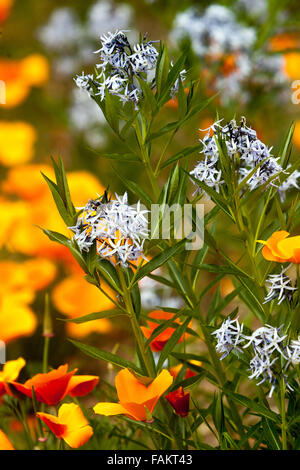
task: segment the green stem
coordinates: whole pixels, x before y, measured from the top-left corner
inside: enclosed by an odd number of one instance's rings
[[[280,404],[281,422],[281,426],[282,446],[282,450],[287,450],[287,425],[286,421],[285,400],[285,384],[283,376],[281,376],[280,383]]]
[[[139,324],[136,317],[136,314],[133,307],[131,298],[130,291],[127,286],[122,269],[122,268],[117,267],[117,269],[123,292],[123,297],[126,308],[129,315],[130,320],[133,332],[138,346],[143,359],[143,361],[147,370],[149,377],[155,377],[156,374],[154,369],[145,350],[144,342]]]

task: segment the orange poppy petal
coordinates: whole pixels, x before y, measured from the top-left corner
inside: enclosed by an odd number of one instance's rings
[[[293,259],[294,255],[297,250],[300,250],[300,236],[296,236],[294,237],[290,237],[286,239],[282,240],[278,242],[278,249],[284,254],[287,259]],[[294,261],[292,262],[297,262],[295,261]]]
[[[117,375],[115,379],[115,383],[120,403],[137,403],[141,404],[147,399],[145,394],[147,389],[145,385],[138,380],[128,369],[122,369]]]
[[[73,397],[83,396],[91,392],[99,382],[99,377],[95,376],[87,375],[80,375],[76,376],[72,376],[69,382],[67,390],[66,395]]]
[[[170,387],[173,382],[173,378],[169,371],[165,369],[154,379],[154,380],[147,388],[147,400],[149,400],[156,397],[157,399]]]
[[[17,379],[22,368],[26,365],[26,361],[21,357],[16,360],[8,361],[4,364],[2,373],[2,377],[5,382],[15,381]]]
[[[7,437],[1,429],[0,431],[0,450],[15,450],[11,443]]]
[[[119,403],[114,403],[98,402],[93,408],[94,412],[101,415],[108,416],[112,416],[122,414],[127,414],[128,412],[124,406]]]
[[[75,431],[71,431],[71,432],[67,431],[66,435],[64,437],[65,442],[72,448],[78,448],[86,444],[93,434],[93,430],[91,426],[87,425]]]
[[[50,414],[46,413],[38,412],[37,417],[43,421],[55,435],[56,437],[61,438],[64,434],[66,430],[66,426],[65,424],[61,424],[59,418]]]

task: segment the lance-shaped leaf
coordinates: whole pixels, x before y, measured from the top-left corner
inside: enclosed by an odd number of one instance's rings
[[[182,251],[186,241],[185,239],[180,241],[174,245],[168,248],[161,253],[156,256],[138,270],[137,271],[134,277],[132,284],[133,285],[141,279],[154,271],[159,267],[166,263],[167,261],[178,253]]]
[[[118,366],[122,368],[126,368],[131,369],[137,373],[142,374],[140,370],[135,364],[128,360],[122,358],[112,353],[87,345],[83,343],[68,339],[69,341],[87,355],[95,359],[99,359]]]
[[[127,315],[127,313],[120,309],[115,308],[117,309],[111,309],[98,312],[94,312],[80,317],[68,319],[62,319],[63,321],[68,322],[79,324],[97,320],[105,318],[111,318],[123,315]]]
[[[159,370],[163,365],[165,361],[173,350],[177,344],[179,340],[186,331],[191,320],[191,317],[188,317],[184,322],[184,323],[177,327],[177,328],[171,337],[162,350],[159,359],[157,366],[157,370]]]

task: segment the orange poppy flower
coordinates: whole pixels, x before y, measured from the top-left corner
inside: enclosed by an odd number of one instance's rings
[[[0,450],[15,450],[11,443],[7,437],[1,429],[0,430]]]
[[[36,132],[33,126],[25,122],[19,121],[12,122],[8,121],[0,121],[0,140],[2,144],[0,151],[0,162],[5,166],[12,166],[22,164],[32,159],[34,152],[34,144],[36,140]]]
[[[173,408],[178,415],[184,418],[184,417],[188,416],[189,412],[190,393],[184,391],[183,387],[179,387],[178,389],[166,395],[166,398]]]
[[[170,386],[173,382],[173,378],[167,370],[163,370],[149,385],[146,385],[127,369],[122,369],[117,375],[115,379],[115,383],[119,400],[119,403],[99,403],[94,406],[95,413],[107,416],[111,416],[115,415],[124,414],[134,420],[141,421],[147,421],[147,412],[152,413],[159,399]]]
[[[51,193],[46,183],[41,175],[41,171],[50,178],[54,178],[52,168],[48,165],[26,164],[12,168],[2,186],[3,191],[7,194],[23,198],[22,206],[23,212],[19,217],[12,217],[14,211],[11,203],[6,203],[4,222],[6,227],[2,236],[2,227],[0,227],[0,242],[5,240],[9,249],[31,256],[40,256],[59,260],[74,267],[74,260],[68,248],[50,241],[44,233],[36,226],[59,232],[69,237],[72,235],[61,218],[53,200]],[[84,170],[67,173],[71,197],[75,207],[82,207],[89,198],[91,193],[103,193],[103,185],[92,175]]]
[[[32,398],[32,386],[37,400],[48,405],[56,405],[65,397],[71,377],[76,373],[77,369],[67,373],[68,367],[68,363],[47,373],[41,373],[36,375],[22,384],[15,382],[11,382],[12,389],[17,391],[31,398]]]
[[[62,439],[72,448],[78,448],[84,445],[90,439],[93,434],[93,430],[92,428],[83,414],[79,406],[73,403],[64,404],[59,408],[57,417],[47,413],[38,412],[37,417],[43,421],[55,435],[57,438]]]
[[[28,95],[32,86],[40,86],[46,83],[49,77],[49,65],[47,59],[43,56],[39,54],[32,54],[21,60],[0,59],[0,78],[5,84],[5,103],[1,106],[8,107],[13,107],[22,103]]]
[[[0,0],[0,23],[4,22],[8,16],[12,7],[13,3],[13,0]]]
[[[114,308],[114,304],[94,285],[87,283],[82,274],[73,274],[62,281],[55,287],[52,293],[53,302],[58,310],[69,317],[74,318],[88,314],[95,311],[106,310]],[[112,323],[105,318],[80,324],[70,323],[68,322],[66,327],[68,335],[77,338],[82,338],[93,332],[103,334],[109,333],[112,329]],[[106,290],[113,298],[115,294],[106,286]]]
[[[270,45],[272,50],[278,52],[288,49],[298,48],[300,43],[300,36],[298,32],[293,32],[295,33],[284,33],[273,36],[270,40]]]
[[[257,242],[264,244],[262,251],[264,258],[268,260],[282,263],[287,262],[299,264],[300,262],[300,236],[289,237],[289,232],[283,231],[278,231],[273,233],[271,237],[267,241],[259,240]]]
[[[79,397],[84,396],[92,391],[98,383],[99,381],[99,377],[90,375],[73,375],[70,380],[66,391],[66,395],[73,397]]]
[[[175,329],[171,327],[168,327],[153,340],[150,344],[151,349],[156,352],[161,351],[169,340],[175,331]],[[166,312],[159,310],[155,310],[157,311],[153,311],[149,314],[149,318],[153,319],[162,320],[169,320],[173,318],[174,314]],[[141,329],[145,337],[148,339],[150,338],[154,330],[161,324],[153,321],[147,321],[148,327],[141,326]],[[187,335],[185,334],[179,339],[178,343],[182,342]],[[180,324],[180,320],[176,319],[175,318],[174,323]]]
[[[0,287],[0,340],[8,343],[20,337],[32,335],[37,325],[37,321],[35,316],[29,305],[34,299],[34,292],[32,288],[26,284],[24,277],[21,275],[23,270],[19,270],[19,263],[7,261],[2,261],[0,264],[0,276],[1,280]]]
[[[0,371],[0,397],[5,394],[7,394],[12,395],[10,390],[9,387],[9,383],[15,381],[18,377],[21,370],[25,365],[26,364],[25,360],[21,357],[16,360],[7,361],[4,365],[2,371]]]
[[[6,344],[21,337],[30,336],[34,333],[37,325],[37,320],[32,310],[24,303],[19,301],[18,297],[11,296],[11,295],[1,298],[1,292],[0,295],[0,340],[4,341]],[[11,316],[13,311],[13,317]]]

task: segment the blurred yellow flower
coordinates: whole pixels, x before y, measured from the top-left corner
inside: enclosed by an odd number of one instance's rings
[[[284,53],[285,65],[285,71],[288,76],[291,80],[295,80],[299,79],[300,59],[300,53],[298,52],[290,52],[285,54]]]
[[[5,85],[5,104],[0,104],[1,106],[8,107],[13,107],[22,103],[28,95],[32,86],[42,86],[48,81],[49,75],[49,65],[47,59],[43,56],[39,54],[32,54],[21,60],[12,60],[4,58],[0,59],[0,80],[4,81]]]
[[[30,256],[40,256],[53,258],[74,264],[73,259],[67,248],[63,246],[50,241],[42,231],[37,226],[62,233],[67,236],[71,235],[60,216],[53,200],[50,190],[41,175],[42,172],[53,179],[53,169],[47,165],[27,164],[10,169],[6,179],[2,185],[2,188],[5,193],[22,198],[27,204],[27,213],[26,217],[16,218],[9,225],[15,228],[11,231],[8,244],[11,249]],[[85,171],[75,171],[67,174],[72,199],[76,208],[84,205],[91,194],[103,194],[104,188],[94,176]],[[13,217],[7,208],[8,219]],[[0,230],[0,242],[1,240],[1,228]]]
[[[56,272],[56,267],[50,260],[37,258],[33,260],[29,260],[22,263],[18,263],[13,261],[0,261],[0,276],[1,280],[0,289],[0,339],[7,343],[20,337],[32,335],[37,325],[37,320],[30,306],[35,297],[35,291],[42,289],[50,283],[55,278]]]
[[[21,357],[17,358],[19,359],[8,361],[4,364],[3,369],[0,373],[0,397],[5,394],[12,395],[12,393],[9,387],[9,384],[14,381],[18,378],[21,370],[26,364],[26,361]]]
[[[293,141],[295,145],[299,148],[300,148],[300,120],[297,120],[295,124],[295,128],[293,137]]]
[[[7,437],[1,429],[0,430],[0,450],[15,450],[11,443]]]
[[[29,295],[26,300],[25,292],[18,295],[10,293],[5,295],[0,292],[0,339],[6,343],[8,343],[21,337],[30,336],[34,333],[37,325],[37,321],[35,315],[28,305],[33,300],[30,296],[30,292],[28,291]]]
[[[22,164],[32,159],[34,151],[34,144],[36,140],[36,132],[33,126],[25,122],[19,121],[14,122],[0,121],[0,139],[1,143],[0,154],[0,162],[5,166],[10,166]]]
[[[114,308],[114,304],[102,293],[94,286],[86,281],[82,274],[73,274],[62,281],[53,289],[52,296],[54,304],[59,311],[70,318],[74,318],[98,311],[102,311]],[[100,319],[81,324],[67,323],[67,332],[70,336],[78,338],[84,337],[93,332],[104,334],[112,331],[112,323],[107,319]],[[105,291],[114,299],[114,293],[106,286]]]
[[[22,220],[26,220],[28,216],[29,212],[29,208],[27,204],[22,201],[9,201],[4,199],[0,199],[0,211],[1,215],[0,234],[0,248],[4,245],[9,246],[11,236],[15,229],[16,224]]]

